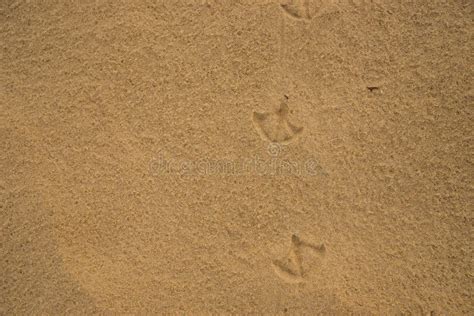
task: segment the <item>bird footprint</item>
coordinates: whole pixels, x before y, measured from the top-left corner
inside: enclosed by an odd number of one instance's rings
[[[304,19],[311,19],[310,11],[309,6],[309,0],[287,0],[286,2],[281,4],[282,9],[293,18],[299,19],[303,18]]]
[[[257,131],[262,138],[273,143],[288,144],[297,136],[302,133],[303,129],[302,127],[298,127],[290,123],[288,117],[289,108],[287,102],[288,98],[286,95],[281,104],[279,109],[274,112],[267,112],[263,113],[255,112],[253,114],[253,122]]]
[[[297,236],[293,234],[291,239],[291,243],[290,250],[287,256],[286,260],[275,260],[272,262],[273,266],[275,272],[280,278],[289,283],[300,283],[304,281],[304,273],[302,263],[302,254],[301,252],[303,248],[308,248],[321,255],[324,255],[325,251],[325,247],[323,244],[318,246],[303,241]]]

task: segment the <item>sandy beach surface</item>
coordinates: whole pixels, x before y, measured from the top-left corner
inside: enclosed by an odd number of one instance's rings
[[[470,0],[267,0],[177,0],[107,1],[1,0],[0,9],[0,315],[179,314],[402,315],[470,315],[474,314],[473,69],[474,3]]]

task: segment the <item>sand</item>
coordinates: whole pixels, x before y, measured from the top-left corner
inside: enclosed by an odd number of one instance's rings
[[[100,1],[4,0],[0,2],[0,269],[0,315],[53,314],[222,314],[365,315],[369,314],[464,315],[474,314],[473,222],[473,2],[469,0],[431,1],[347,0]]]

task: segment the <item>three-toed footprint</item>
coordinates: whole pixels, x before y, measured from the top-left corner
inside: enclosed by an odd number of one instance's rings
[[[253,112],[253,122],[256,129],[262,139],[269,141],[273,143],[288,144],[303,131],[303,127],[298,127],[290,123],[288,118],[289,110],[287,102],[288,102],[288,97],[284,96],[279,109],[274,112],[267,112],[263,113],[257,112]]]
[[[297,236],[294,233],[291,238],[291,243],[289,252],[285,260],[274,260],[272,263],[275,273],[282,279],[286,282],[291,283],[299,283],[304,281],[304,275],[302,255],[303,250],[308,249],[316,253],[322,257],[325,253],[325,248],[324,244],[318,245],[317,246],[310,243],[302,240]]]

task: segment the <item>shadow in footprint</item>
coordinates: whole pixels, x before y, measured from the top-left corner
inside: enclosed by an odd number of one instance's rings
[[[298,19],[311,19],[309,4],[309,0],[287,0],[287,1],[281,4],[281,8],[290,16],[293,18]]]
[[[291,240],[290,250],[289,251],[286,262],[281,260],[274,260],[272,263],[275,273],[282,279],[288,283],[300,283],[304,281],[304,273],[302,263],[302,256],[301,252],[303,248],[307,248],[318,254],[322,256],[325,254],[325,248],[324,244],[319,245],[317,246],[302,240],[297,236],[293,234]]]
[[[288,117],[289,108],[287,102],[289,98],[285,96],[284,100],[282,101],[278,110],[274,112],[267,112],[263,113],[255,112],[253,114],[253,122],[257,131],[262,138],[263,139],[274,143],[287,144],[291,142],[296,137],[302,133],[303,129],[302,127],[298,127],[290,123]]]

